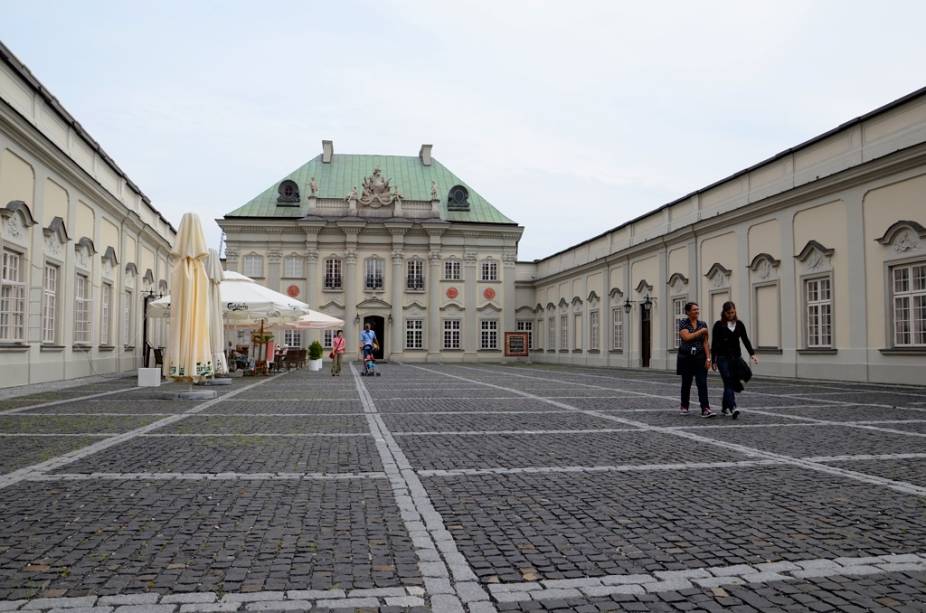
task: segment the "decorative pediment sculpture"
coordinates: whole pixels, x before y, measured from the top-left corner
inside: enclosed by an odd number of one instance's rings
[[[91,265],[91,257],[97,253],[93,242],[89,237],[81,237],[75,244],[76,265],[81,268],[89,269]]]
[[[704,276],[710,281],[714,288],[721,288],[728,285],[732,270],[728,269],[718,262],[715,262]]]
[[[678,272],[674,272],[669,278],[667,282],[667,286],[672,287],[674,290],[679,291],[687,285],[689,281],[687,277],[683,274]]]
[[[795,256],[805,267],[808,272],[815,272],[830,269],[830,259],[835,252],[834,248],[827,248],[815,240],[809,240],[799,254]]]
[[[22,201],[11,201],[4,207],[0,208],[0,220],[2,220],[2,233],[5,238],[21,244],[28,243],[27,229],[36,223],[27,204]]]
[[[778,268],[780,264],[780,260],[776,259],[768,253],[758,253],[747,267],[761,279],[766,279],[770,277],[774,270]]]
[[[894,250],[898,253],[904,253],[908,251],[914,250],[920,247],[922,239],[926,239],[926,229],[922,225],[915,221],[905,220],[900,220],[891,225],[885,232],[883,236],[874,240],[885,246],[893,245]]]
[[[379,208],[393,203],[398,196],[398,192],[390,186],[390,180],[384,177],[379,168],[374,168],[372,175],[364,179],[362,185],[362,194],[358,200],[361,204],[375,208]]]
[[[61,217],[54,217],[48,227],[42,229],[45,239],[45,244],[46,252],[50,255],[58,258],[62,257],[63,247],[70,239],[66,229],[65,223]]]

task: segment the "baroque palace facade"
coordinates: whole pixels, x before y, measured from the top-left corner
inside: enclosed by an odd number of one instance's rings
[[[423,145],[418,156],[335,155],[331,141],[323,141],[323,153],[218,221],[227,236],[227,266],[308,302],[314,308],[344,319],[349,348],[356,347],[361,324],[371,323],[383,341],[382,357],[410,361],[499,361],[505,331],[528,331],[533,361],[605,367],[674,368],[677,322],[687,301],[700,302],[704,320],[717,320],[722,302],[734,300],[761,357],[758,373],[777,376],[921,384],[926,360],[926,89],[916,92],[631,221],[556,254],[531,262],[516,262],[517,243],[523,231],[431,156],[431,145]],[[288,333],[284,342],[304,345],[321,335]]]
[[[12,386],[130,370],[141,365],[145,331],[155,346],[163,337],[162,323],[154,323],[148,331],[143,315],[147,296],[168,292],[168,254],[176,232],[140,190],[6,46],[0,45],[0,294],[0,387]]]

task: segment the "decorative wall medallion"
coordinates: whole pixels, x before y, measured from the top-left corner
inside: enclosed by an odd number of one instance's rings
[[[447,297],[452,300],[457,298],[459,294],[459,292],[456,287],[451,287],[447,289],[446,294]]]
[[[62,246],[58,239],[56,235],[52,234],[53,235],[46,236],[45,239],[46,252],[50,255],[57,256],[61,256]]]
[[[15,239],[20,238],[23,234],[24,228],[21,220],[17,214],[14,214],[7,218],[7,219],[4,227],[7,235]]]
[[[898,253],[903,253],[907,251],[915,249],[920,245],[910,230],[905,230],[897,235],[894,240],[894,250]]]
[[[495,290],[492,288],[487,288],[483,291],[483,295],[487,300],[491,300],[495,298],[496,294]]]
[[[771,272],[771,266],[768,260],[764,259],[758,262],[756,271],[760,279],[767,279]]]
[[[77,265],[83,268],[89,268],[89,255],[86,249],[81,248],[76,250],[76,261]]]
[[[294,298],[300,295],[300,288],[294,284],[287,287],[287,295]]]

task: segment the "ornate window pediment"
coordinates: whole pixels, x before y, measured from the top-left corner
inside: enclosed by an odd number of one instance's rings
[[[22,201],[17,200],[9,202],[5,207],[0,208],[0,222],[2,222],[2,235],[4,239],[18,244],[24,246],[28,246],[28,228],[36,224],[28,206]]]
[[[899,254],[908,252],[918,250],[923,248],[923,239],[926,239],[926,227],[914,221],[904,220],[900,220],[891,225],[880,238],[874,239],[880,244],[886,246],[892,246],[894,251]]]
[[[158,289],[159,293],[163,294],[167,294],[168,290],[168,285],[167,281],[162,279],[158,283]]]
[[[372,309],[387,309],[391,308],[391,304],[379,298],[375,297],[370,297],[357,304],[357,308]]]
[[[92,256],[96,254],[96,250],[92,240],[87,237],[82,237],[75,243],[75,249],[76,265],[81,268],[86,269],[90,269],[92,262]]]
[[[763,280],[774,276],[780,264],[780,260],[776,259],[768,253],[759,253],[753,258],[748,267],[756,277]]]
[[[460,304],[455,302],[450,302],[440,307],[439,311],[445,311],[462,312],[466,309]]]
[[[638,284],[635,289],[638,294],[649,293],[653,292],[654,286],[650,284],[643,278]]]
[[[102,268],[103,268],[102,273],[104,277],[112,279],[115,270],[118,265],[118,261],[115,250],[111,245],[106,250],[101,258]]]
[[[624,298],[624,294],[622,290],[616,287],[610,290],[609,295],[610,300],[612,304],[617,304],[621,302]]]
[[[732,274],[732,270],[728,269],[719,263],[715,262],[705,275],[713,288],[719,288],[728,287],[730,282],[730,277]]]
[[[558,304],[559,307],[564,308],[568,308],[569,304],[566,300],[565,298],[561,298]]]
[[[682,292],[687,287],[689,280],[686,276],[677,272],[670,276],[667,282],[667,286],[677,293]]]
[[[806,272],[811,272],[828,271],[832,270],[831,258],[835,250],[824,246],[815,240],[810,240],[795,258],[802,263]]]
[[[541,303],[537,303],[535,307],[534,308],[534,312],[537,313],[542,313],[544,309],[543,305]]]
[[[490,311],[499,313],[503,310],[492,302],[489,302],[475,309],[479,312],[483,312]]]
[[[427,311],[427,306],[413,300],[413,302],[403,307],[403,310],[406,311],[406,316],[411,315],[417,315],[419,314],[423,316]]]
[[[45,250],[48,255],[61,259],[64,252],[64,245],[71,240],[66,229],[65,223],[61,217],[55,217],[47,228],[43,228],[45,246]]]
[[[546,309],[551,311],[556,309],[556,305],[552,302],[548,302],[546,308]]]
[[[589,292],[589,293],[586,300],[590,303],[595,303],[599,302],[600,299],[597,293],[593,290]]]
[[[340,311],[344,311],[345,305],[333,300],[319,306],[319,309],[323,312],[327,312],[333,310]]]
[[[146,290],[150,290],[153,288],[155,279],[153,273],[151,269],[147,269],[142,279]]]

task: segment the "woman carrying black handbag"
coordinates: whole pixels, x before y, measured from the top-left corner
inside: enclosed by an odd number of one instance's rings
[[[714,324],[711,335],[713,339],[711,349],[713,368],[720,371],[724,386],[722,408],[722,415],[731,415],[734,420],[738,418],[740,412],[737,408],[735,394],[738,383],[740,392],[742,388],[740,381],[751,376],[748,365],[743,361],[740,346],[741,340],[749,354],[754,365],[758,363],[754,350],[748,337],[745,326],[737,317],[736,308],[733,302],[727,301],[722,306],[721,319]]]
[[[708,334],[707,323],[698,319],[699,307],[697,303],[690,302],[685,305],[685,312],[689,317],[679,321],[679,332],[680,342],[677,360],[677,374],[682,376],[680,411],[682,415],[689,415],[689,403],[692,380],[696,382],[702,417],[707,418],[715,417],[715,413],[710,410],[707,388],[707,370],[710,366]]]

